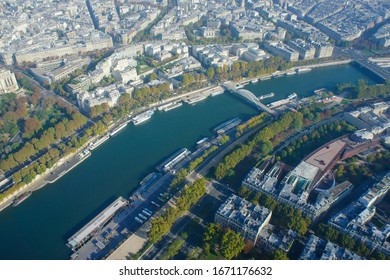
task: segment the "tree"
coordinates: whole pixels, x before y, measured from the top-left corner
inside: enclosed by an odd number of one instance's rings
[[[55,137],[56,139],[60,139],[66,136],[67,134],[64,123],[62,122],[58,123],[55,127]]]
[[[213,67],[211,67],[207,69],[206,74],[207,78],[210,80],[212,80],[214,78],[215,72]]]
[[[194,82],[194,76],[192,74],[186,73],[188,74],[183,74],[182,79],[182,84],[185,89],[186,87]]]
[[[24,133],[28,135],[32,135],[38,131],[41,128],[41,124],[37,119],[33,118],[29,117],[31,118],[27,118],[24,123],[24,127],[23,129]]]
[[[274,250],[276,251],[272,251],[270,257],[274,260],[289,260],[289,259],[286,253],[281,250]]]
[[[230,139],[231,138],[227,135],[223,135],[220,140],[220,143],[223,145],[227,143]]]
[[[20,172],[15,172],[13,175],[13,181],[16,183],[20,182],[22,178],[21,179],[21,175]]]
[[[153,72],[149,74],[147,78],[147,82],[151,82],[157,79],[157,74],[156,74]]]
[[[224,257],[229,260],[236,256],[244,249],[245,245],[244,240],[239,233],[235,233],[235,232],[229,229],[223,234],[221,242],[221,252]]]
[[[181,168],[176,174],[176,175],[171,184],[170,187],[174,187],[173,188],[183,184],[187,175],[188,175],[188,171],[184,168]]]
[[[221,224],[211,223],[207,228],[205,232],[204,231],[203,242],[210,244],[213,247],[219,243],[221,238],[222,226],[220,225]]]

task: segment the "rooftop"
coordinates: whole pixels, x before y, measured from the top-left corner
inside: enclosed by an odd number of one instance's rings
[[[125,205],[129,202],[122,197],[120,197],[117,199],[86,225],[82,228],[70,238],[68,239],[68,243],[73,247],[74,247],[81,242],[96,229],[100,227],[118,211],[121,207],[125,206]]]
[[[346,145],[347,144],[343,141],[341,140],[337,140],[324,146],[316,151],[308,157],[305,161],[307,163],[311,165],[316,167],[322,171],[325,171],[328,166],[334,161],[343,150]],[[314,173],[314,168],[313,171]]]
[[[259,228],[271,214],[270,210],[264,207],[257,205],[255,205],[235,195],[231,195],[224,204],[221,205],[217,212],[217,214],[246,228],[253,232],[257,232]]]

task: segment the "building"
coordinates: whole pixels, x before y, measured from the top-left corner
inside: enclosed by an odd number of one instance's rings
[[[215,38],[217,34],[217,31],[215,29],[208,27],[202,27],[200,31],[201,36],[205,38]]]
[[[296,51],[290,47],[285,44],[281,42],[275,43],[271,42],[273,43],[266,43],[265,46],[266,49],[273,54],[277,56],[281,56],[287,61],[298,61],[299,57],[299,52]]]
[[[12,92],[16,92],[19,88],[17,81],[14,74],[10,70],[0,69],[0,94],[10,93]]]
[[[295,239],[298,235],[296,232],[290,229],[286,230],[284,229],[280,229],[274,226],[275,225],[268,224],[261,231],[258,239],[257,246],[268,251],[281,250],[285,252],[289,251]]]
[[[235,195],[232,195],[220,206],[215,215],[215,222],[220,224],[224,227],[227,227],[235,231],[240,233],[244,238],[250,240],[255,244],[261,231],[269,222],[271,218],[272,211],[264,207],[257,205],[255,205]]]
[[[376,206],[386,195],[390,188],[390,172],[383,177],[381,181],[377,183],[368,190],[360,197],[358,201],[353,202],[343,209],[335,214],[329,221],[330,225],[349,235],[355,239],[363,242],[371,249],[377,249],[386,254],[390,254],[390,242],[387,241],[390,234],[390,224],[386,222],[383,227],[378,229],[374,224],[369,221],[376,215]]]
[[[322,58],[331,57],[333,54],[334,46],[331,44],[327,42],[314,42],[313,44],[315,48],[315,58]]]
[[[67,89],[73,94],[77,94],[78,92],[87,91],[92,84],[92,81],[90,76],[88,75],[81,75],[73,80],[72,83],[67,84]]]
[[[362,131],[356,132],[355,138],[364,140],[373,138],[371,134],[376,135],[381,134],[387,130],[390,126],[390,114],[388,109],[390,108],[390,102],[379,102],[371,105],[358,108],[357,110],[350,112],[344,114],[344,119]]]
[[[101,87],[91,92],[81,92],[77,94],[77,98],[79,107],[88,113],[92,107],[104,104],[107,104],[110,108],[116,105],[121,95],[125,93],[125,90],[122,83],[117,83],[105,87]]]
[[[376,33],[374,34],[374,38],[379,42],[381,46],[386,47],[390,46],[390,25],[389,23],[382,26],[382,27],[378,29]]]
[[[42,83],[46,83],[49,84],[57,82],[68,77],[73,73],[84,66],[89,64],[91,60],[89,57],[82,58],[78,57],[71,57],[67,59],[55,59],[53,62],[49,61],[38,63],[36,67],[30,69],[30,71],[35,78]]]
[[[277,183],[280,178],[283,168],[283,163],[279,162],[274,165],[267,173],[264,173],[270,164],[267,160],[257,168],[255,166],[246,177],[243,182],[243,185],[254,191],[259,191],[267,194],[272,196],[276,196],[276,192],[275,188]]]
[[[230,67],[233,63],[233,62],[229,56],[230,47],[226,46],[218,45],[210,45],[208,46],[193,46],[192,48],[192,52],[193,56],[197,59],[204,65],[208,67],[210,66],[217,67],[223,66],[226,65]]]
[[[314,235],[310,235],[310,237],[306,244],[302,253],[299,260],[363,260],[363,258],[356,254],[344,248],[338,246],[331,242],[322,239]]]
[[[360,197],[359,202],[368,208],[374,205],[379,203],[384,197],[386,195],[390,188],[390,173],[388,173],[383,179],[368,190]]]
[[[316,50],[314,46],[312,44],[308,43],[303,40],[299,39],[295,39],[297,40],[292,40],[287,42],[287,45],[291,47],[293,49],[299,52],[299,57],[302,61],[303,60],[313,59],[315,55]]]

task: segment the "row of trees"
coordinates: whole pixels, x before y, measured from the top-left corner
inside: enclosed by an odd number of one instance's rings
[[[140,88],[135,89],[134,93],[133,94],[133,99],[137,102],[139,106],[145,106],[151,103],[160,101],[162,99],[170,97],[172,92],[169,83],[162,83],[156,86],[147,86]]]
[[[36,176],[41,174],[45,172],[47,168],[51,168],[58,159],[60,155],[60,151],[57,149],[51,149],[46,153],[38,160],[18,171],[14,173],[12,178],[13,178],[14,183],[18,184],[16,183],[22,182],[25,184],[29,184]]]
[[[316,129],[311,134],[305,135],[294,141],[280,152],[278,155],[280,160],[290,165],[294,165],[311,152],[331,140],[351,132],[355,130],[353,126],[344,121],[323,125]]]
[[[263,112],[263,113],[260,114],[249,119],[249,120],[242,124],[237,126],[236,131],[236,137],[240,137],[241,135],[247,131],[252,129],[257,126],[261,124],[268,119],[269,115],[268,114]]]
[[[10,170],[27,161],[27,160],[41,151],[47,148],[58,140],[62,139],[69,136],[86,124],[87,120],[84,116],[79,113],[73,113],[70,117],[70,119],[66,118],[63,119],[53,127],[50,127],[42,132],[39,138],[33,138],[30,142],[26,142],[18,151],[8,154],[8,156],[0,161],[0,168],[5,172]]]
[[[167,251],[160,259],[163,260],[168,260],[175,256],[179,251],[183,244],[184,244],[185,240],[181,238],[178,238],[168,246]]]
[[[148,236],[150,242],[154,243],[160,240],[170,229],[175,221],[179,217],[199,200],[206,192],[206,180],[202,178],[195,181],[192,185],[188,185],[184,187],[178,198],[176,202],[176,206],[167,208],[164,214],[159,217],[152,220],[151,227]]]
[[[222,228],[220,224],[211,223],[206,230],[203,237],[203,245],[204,255],[208,255],[213,252],[213,253],[220,254],[224,257],[229,260],[239,255],[245,246],[244,238],[239,234],[230,229],[226,228]]]
[[[205,151],[203,155],[199,157],[194,160],[189,164],[188,171],[191,172],[203,162],[209,155],[217,150],[218,150],[218,146],[214,145]]]
[[[94,136],[99,135],[105,132],[108,128],[100,121],[99,121],[86,130],[81,134],[72,137],[66,144],[62,143],[58,145],[58,149],[56,148],[49,149],[47,152],[38,159],[32,163],[18,171],[13,174],[13,178],[14,186],[6,191],[6,192],[0,195],[0,200],[5,196],[13,192],[27,184],[31,183],[37,175],[43,174],[46,170],[52,168],[55,163],[61,157],[66,156],[70,154],[75,152],[75,150],[86,144],[89,136]]]
[[[258,149],[259,156],[264,156],[268,154],[272,151],[273,147],[272,143],[270,141],[274,136],[288,129],[295,127],[295,123],[301,123],[303,118],[303,114],[299,112],[288,112],[283,115],[277,120],[273,122],[269,125],[261,129],[253,138],[253,139],[246,144],[242,144],[236,149],[231,153],[226,156],[223,160],[217,167],[215,171],[215,175],[218,180],[222,179],[229,175],[233,170],[237,164],[241,162],[244,158],[251,154],[255,147]]]

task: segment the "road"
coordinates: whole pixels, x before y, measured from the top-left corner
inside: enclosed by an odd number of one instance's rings
[[[209,222],[213,222],[214,214],[218,208],[226,199],[231,193],[229,190],[223,188],[218,182],[213,181],[211,182],[207,182],[206,189],[207,187],[207,193],[199,202],[176,221],[172,227],[169,233],[164,236],[161,240],[152,246],[144,253],[140,259],[145,260],[153,260],[160,259],[164,254],[169,245],[175,240],[180,233],[184,232],[186,227],[190,224],[191,221],[197,221],[201,226],[205,227]],[[191,240],[187,239],[187,245],[193,246]],[[193,177],[198,177],[197,173],[193,173]]]
[[[346,55],[357,62],[358,64],[374,73],[380,77],[385,80],[390,79],[390,72],[383,68],[379,66],[375,63],[367,59],[367,57],[363,55],[357,50],[353,49],[349,49],[337,48],[337,51]]]

